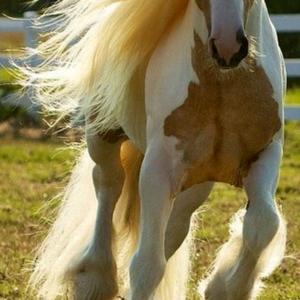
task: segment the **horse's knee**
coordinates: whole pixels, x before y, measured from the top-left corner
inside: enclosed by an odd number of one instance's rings
[[[279,211],[275,205],[271,195],[264,195],[263,199],[256,198],[255,201],[260,203],[252,205],[250,199],[250,204],[246,214],[244,218],[243,235],[243,239],[247,244],[250,250],[254,252],[259,253],[270,243],[278,231],[280,226],[281,218]],[[267,196],[270,199],[266,199]]]
[[[95,165],[93,169],[92,174],[94,185],[95,188],[97,193],[100,192],[105,193],[108,191],[112,196],[116,194],[118,196],[121,192],[124,180],[125,180],[125,173],[122,167],[121,167],[117,170],[118,169],[109,170],[109,172],[107,172],[100,167],[102,166],[96,165]]]

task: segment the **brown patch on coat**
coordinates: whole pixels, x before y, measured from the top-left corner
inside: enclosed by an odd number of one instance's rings
[[[195,47],[192,52],[192,63],[201,85],[191,82],[188,88],[188,96],[184,103],[176,109],[165,119],[164,132],[166,136],[175,136],[178,140],[177,149],[183,151],[187,170],[182,189],[186,189],[195,184],[207,181],[215,181],[229,183],[236,186],[242,186],[242,180],[247,174],[252,162],[257,159],[261,151],[265,149],[271,141],[276,132],[280,131],[281,125],[278,104],[273,98],[273,89],[269,80],[263,69],[255,66],[252,70],[239,69],[222,75],[216,67],[203,64],[208,58],[206,47],[202,43],[199,37],[195,33]]]
[[[102,133],[97,134],[105,141],[112,144],[115,143],[116,143],[122,140],[126,140],[128,139],[124,132],[122,128],[117,128],[119,129],[111,130],[106,131],[108,132]]]

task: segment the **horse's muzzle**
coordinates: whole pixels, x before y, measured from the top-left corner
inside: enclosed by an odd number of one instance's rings
[[[209,50],[212,56],[216,61],[219,66],[223,69],[228,69],[237,67],[243,59],[247,57],[249,52],[249,42],[242,29],[240,29],[236,35],[236,40],[229,44],[228,41],[221,39],[223,38],[218,38],[210,37],[209,42]]]

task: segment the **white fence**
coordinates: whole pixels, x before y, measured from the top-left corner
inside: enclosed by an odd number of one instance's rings
[[[8,19],[4,18],[0,18],[0,32],[23,33],[25,37],[25,42],[27,47],[33,48],[37,47],[39,32],[33,25],[35,19],[37,15],[35,12],[26,12],[23,19],[13,20]],[[296,14],[292,15],[273,15],[272,20],[276,28],[279,33],[286,32],[286,33],[299,32],[300,35],[300,14]],[[292,78],[295,77],[300,77],[300,58],[296,58],[294,59],[286,59],[286,65],[287,69],[288,77]],[[300,107],[296,105],[291,105],[285,108],[285,113],[286,119],[291,120],[300,120]],[[0,67],[10,67],[10,59],[5,56],[0,56]],[[15,102],[14,104],[17,104],[15,99],[14,101],[12,96],[10,97],[9,102]],[[29,108],[30,104],[30,99],[27,99],[27,105]],[[22,101],[24,105],[26,101]],[[18,61],[18,58],[15,60]]]
[[[296,14],[294,15],[274,15],[272,16],[272,20],[275,26],[278,33],[299,33],[300,35],[300,14]],[[289,77],[300,77],[300,58],[298,59],[286,59],[286,64],[287,72]]]

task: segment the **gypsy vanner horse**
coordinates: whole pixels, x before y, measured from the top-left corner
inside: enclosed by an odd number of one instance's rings
[[[210,300],[239,300],[254,299],[258,294],[262,278],[269,275],[279,264],[284,254],[285,242],[285,223],[275,202],[275,197],[283,144],[283,113],[282,102],[286,87],[286,77],[283,58],[264,0],[61,0],[46,12],[48,22],[57,24],[57,30],[33,52],[44,58],[44,63],[32,69],[23,69],[26,86],[34,87],[37,99],[48,109],[61,116],[72,114],[74,121],[84,118],[87,146],[80,157],[67,188],[61,208],[50,232],[38,252],[30,282],[36,289],[38,298],[49,300],[63,298],[82,300],[109,300],[113,299],[148,300],[186,300],[186,283],[189,265],[189,243],[187,238],[192,214],[207,199],[214,182],[223,182],[245,189],[248,199],[248,206],[237,213],[231,226],[229,240],[220,250],[208,276],[200,283],[203,297]]]

